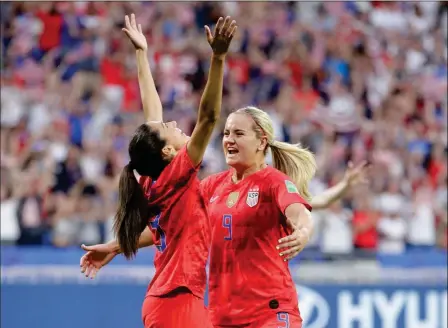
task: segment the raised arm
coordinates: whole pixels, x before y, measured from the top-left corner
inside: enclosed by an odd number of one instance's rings
[[[311,205],[314,210],[322,209],[327,208],[331,204],[342,197],[349,189],[359,183],[366,183],[367,181],[366,175],[368,167],[366,161],[355,167],[351,162],[348,164],[348,168],[343,179],[338,183],[332,187],[326,190],[322,193],[314,197],[311,201]]]
[[[213,51],[211,59],[211,64],[206,85],[200,101],[198,116],[196,125],[191,138],[187,146],[187,150],[192,162],[196,165],[201,162],[215,125],[219,118],[221,108],[223,84],[224,66],[225,57],[229,48],[232,39],[237,28],[235,21],[231,21],[229,16],[225,20],[221,17],[216,24],[213,36],[207,25],[205,28],[207,39]]]
[[[138,78],[140,93],[145,119],[147,121],[163,121],[163,111],[162,104],[155,85],[151,72],[148,60],[147,43],[145,36],[143,35],[141,25],[136,23],[135,15],[131,13],[131,19],[126,14],[125,19],[125,28],[122,29],[134,46],[136,51]]]

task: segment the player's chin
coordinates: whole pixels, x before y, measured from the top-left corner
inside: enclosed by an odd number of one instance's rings
[[[238,154],[231,154],[227,153],[225,158],[226,160],[226,164],[230,166],[237,165],[239,162]]]

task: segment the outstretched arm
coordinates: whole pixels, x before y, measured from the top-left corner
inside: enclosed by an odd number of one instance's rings
[[[314,210],[322,209],[326,208],[331,204],[342,197],[350,188],[359,183],[365,183],[367,180],[366,176],[367,168],[367,162],[364,162],[354,168],[351,162],[348,165],[348,169],[343,179],[338,183],[334,186],[326,190],[322,193],[313,197],[310,204]]]
[[[139,238],[138,245],[138,249],[145,248],[145,247],[152,246],[154,243],[151,231],[150,231],[149,227],[146,227],[142,233]],[[116,240],[112,240],[105,244],[110,246],[111,248],[116,254],[120,254],[121,252],[120,248],[117,241]],[[89,246],[86,246],[82,248],[89,251]]]
[[[115,256],[121,253],[121,251],[117,241],[113,240],[105,244],[100,244],[89,246],[82,245],[81,248],[86,252],[81,258],[80,262],[81,272],[85,274],[85,276],[94,279],[97,273],[102,267],[106,265],[115,258]],[[138,249],[150,246],[154,244],[152,234],[149,228],[147,226],[140,236],[138,243]]]
[[[145,118],[146,121],[163,121],[163,110],[161,101],[156,88],[154,80],[152,76],[148,60],[147,43],[145,36],[143,35],[141,25],[136,23],[135,15],[131,13],[131,19],[126,14],[125,19],[125,27],[123,30],[133,44],[136,50],[136,54],[139,86],[141,99]]]
[[[235,20],[231,22],[230,17],[226,17],[224,21],[222,17],[217,22],[213,36],[207,25],[205,28],[208,41],[213,51],[207,83],[200,102],[197,122],[187,147],[187,151],[192,161],[195,166],[201,162],[215,125],[219,118],[221,109],[224,68],[224,61],[232,39],[237,28]]]

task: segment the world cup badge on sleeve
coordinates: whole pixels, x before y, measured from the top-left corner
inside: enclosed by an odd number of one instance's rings
[[[259,188],[257,187],[250,189],[247,195],[246,202],[246,203],[249,207],[253,207],[257,205],[258,204],[259,196]]]
[[[228,208],[230,208],[234,206],[237,202],[239,197],[239,192],[234,192],[230,193],[227,199],[226,204]]]

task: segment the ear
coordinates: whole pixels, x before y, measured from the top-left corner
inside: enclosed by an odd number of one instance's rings
[[[266,137],[262,137],[260,141],[260,144],[257,149],[259,151],[265,151],[267,148],[267,139]]]
[[[162,157],[165,159],[170,159],[175,156],[176,152],[173,146],[169,145],[165,145],[162,149]]]

